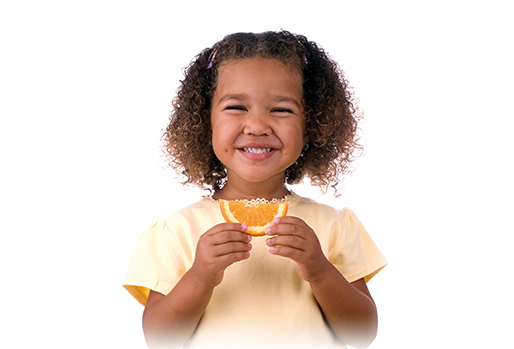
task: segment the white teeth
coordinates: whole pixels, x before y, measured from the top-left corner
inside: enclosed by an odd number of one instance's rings
[[[259,154],[264,153],[271,152],[272,150],[272,148],[243,148],[243,151],[251,153]]]

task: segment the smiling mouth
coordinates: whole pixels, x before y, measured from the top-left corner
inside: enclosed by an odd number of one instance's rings
[[[241,149],[245,152],[256,154],[259,154],[268,153],[273,151],[273,148],[243,148]]]

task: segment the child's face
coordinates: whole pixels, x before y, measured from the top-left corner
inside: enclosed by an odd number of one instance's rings
[[[219,160],[226,166],[229,183],[247,185],[266,182],[271,184],[276,182],[283,186],[285,170],[296,161],[301,153],[306,138],[303,99],[303,79],[299,72],[277,60],[257,57],[253,58],[237,60],[222,64],[219,70],[218,83],[212,102],[211,119],[213,149]]]

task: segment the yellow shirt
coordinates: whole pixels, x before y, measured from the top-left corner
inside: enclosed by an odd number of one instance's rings
[[[296,263],[290,259],[269,254],[264,237],[253,237],[250,259],[232,264],[226,269],[223,280],[216,288],[196,330],[184,348],[346,348],[344,344],[335,340],[310,289],[310,285],[301,278]],[[158,220],[143,233],[134,250],[123,284],[126,289],[142,304],[146,303],[150,290],[167,295],[192,265],[199,236],[215,225],[224,222],[217,202],[210,198],[205,198],[196,203],[184,208],[164,220]],[[367,282],[388,263],[353,212],[347,209],[338,210],[311,200],[294,195],[289,202],[288,215],[300,217],[316,232],[324,253],[350,283],[364,277]]]

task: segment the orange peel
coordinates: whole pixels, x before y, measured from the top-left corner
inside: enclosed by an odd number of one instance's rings
[[[265,235],[265,229],[268,227],[273,225],[273,220],[276,218],[286,216],[288,209],[288,203],[264,203],[257,200],[247,201],[249,200],[239,200],[235,201],[227,200],[219,200],[221,212],[225,220],[232,223],[243,223],[248,226],[247,233],[253,236],[260,236]]]

